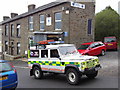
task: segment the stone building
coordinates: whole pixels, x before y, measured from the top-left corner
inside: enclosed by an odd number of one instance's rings
[[[3,48],[3,52],[6,54],[15,56],[24,55],[25,53],[25,51],[27,51],[29,46],[29,42],[30,38],[34,35],[36,35],[36,39],[35,37],[36,42],[38,41],[54,39],[55,40],[61,40],[65,42],[66,43],[70,43],[75,44],[77,48],[79,47],[81,43],[86,42],[94,41],[94,28],[95,6],[95,2],[51,2],[51,3],[41,6],[37,8],[36,7],[34,4],[30,5],[28,5],[28,10],[27,12],[20,15],[19,15],[16,13],[11,13],[11,17],[5,16],[3,17],[3,21],[1,22],[3,34],[3,40],[2,38]]]

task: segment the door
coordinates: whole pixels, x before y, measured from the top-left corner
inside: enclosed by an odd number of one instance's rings
[[[50,51],[50,65],[49,70],[52,72],[60,73],[64,70],[61,68],[61,62],[59,54],[57,49],[53,49],[51,50]]]

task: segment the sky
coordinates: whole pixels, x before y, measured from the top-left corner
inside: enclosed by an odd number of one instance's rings
[[[36,6],[36,8],[45,4],[49,3],[53,1],[56,1],[54,0],[1,0],[0,3],[0,23],[3,19],[3,16],[10,16],[10,13],[16,13],[21,14],[27,12],[28,8],[28,5],[31,4],[35,4]],[[118,12],[118,3],[120,0],[96,0],[96,9],[95,13],[97,13],[104,9],[105,9],[106,6],[110,6],[115,10]]]

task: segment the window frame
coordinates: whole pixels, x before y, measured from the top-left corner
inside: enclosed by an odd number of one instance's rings
[[[15,36],[14,35],[15,29],[14,24],[11,24],[11,37]]]
[[[54,15],[55,21],[53,22],[55,22],[54,26],[55,30],[62,30],[62,12],[55,12]],[[56,28],[56,23],[59,23],[60,21],[61,25],[60,29],[58,28]],[[61,14],[61,19],[56,19],[57,15],[56,17],[57,14]]]
[[[28,19],[29,26],[28,24],[29,28],[29,30],[32,31],[34,30],[34,25],[33,18],[34,20],[33,16],[29,16]],[[31,27],[32,25],[32,29]]]
[[[42,49],[40,55],[41,57],[42,58],[48,58],[49,56],[48,52],[49,54],[49,50],[47,49],[43,50]],[[42,54],[43,54],[42,51],[47,51],[46,55],[47,53],[47,57],[43,57]]]
[[[20,55],[21,50],[20,52],[20,46],[21,46],[20,42],[17,42],[17,55]]]
[[[87,29],[87,33],[88,35],[92,35],[93,31],[92,33],[92,19],[88,19],[87,24],[88,24]]]
[[[8,41],[5,41],[5,50],[7,53],[8,49]],[[7,43],[7,44],[6,45],[6,43]]]
[[[59,53],[57,49],[50,49],[50,54],[50,58],[59,58],[60,57]],[[54,51],[52,50],[56,50],[58,55],[57,57],[51,57],[51,53],[52,55],[51,51]]]
[[[40,28],[39,28],[41,31],[44,31],[45,30],[45,15],[43,15],[43,14],[39,15],[39,23],[40,25],[39,25]],[[41,28],[41,25],[44,25],[44,28]],[[44,17],[41,19],[42,16]],[[43,18],[44,18],[44,19]],[[43,19],[43,20],[42,20]]]
[[[16,34],[18,35],[15,36],[20,37],[21,35],[21,31],[20,33],[21,29],[21,25],[19,24],[16,25],[16,32],[17,30]]]

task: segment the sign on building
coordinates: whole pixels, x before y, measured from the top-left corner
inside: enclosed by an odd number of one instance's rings
[[[51,17],[47,17],[46,20],[46,26],[48,26],[52,25],[52,22]]]
[[[71,6],[73,7],[82,8],[80,9],[85,9],[85,4],[75,3],[76,2],[71,2]]]

